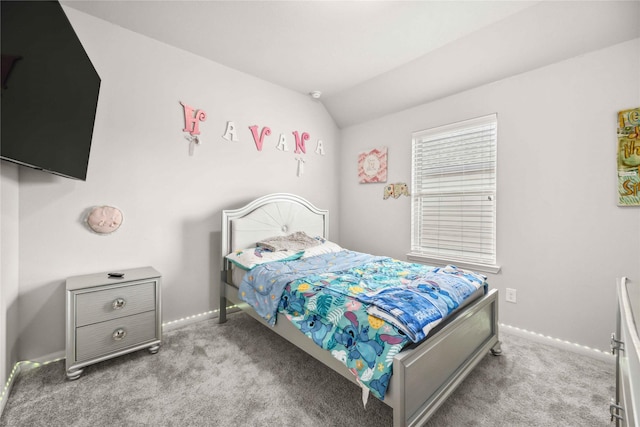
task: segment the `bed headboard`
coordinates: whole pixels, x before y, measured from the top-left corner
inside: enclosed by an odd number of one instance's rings
[[[258,241],[272,236],[287,235],[296,231],[303,231],[311,237],[320,236],[328,238],[329,215],[328,210],[319,209],[302,197],[286,193],[275,193],[258,198],[241,208],[222,211],[222,243],[223,270],[229,269],[228,263],[224,257],[232,251],[254,246]]]

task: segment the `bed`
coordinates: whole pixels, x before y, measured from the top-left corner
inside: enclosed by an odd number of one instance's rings
[[[426,338],[418,343],[410,343],[391,358],[392,371],[382,401],[393,409],[393,426],[422,426],[488,352],[498,356],[501,352],[498,330],[498,291],[485,289],[463,303],[444,321],[431,330]],[[329,211],[318,208],[305,199],[296,195],[284,193],[277,193],[261,197],[240,208],[223,210],[221,237],[222,261],[219,323],[225,323],[228,306],[235,305],[283,337],[347,379],[362,386],[351,370],[330,352],[320,347],[283,315],[279,315],[274,325],[239,298],[238,285],[244,273],[234,266],[225,256],[239,249],[255,246],[258,241],[275,236],[301,231],[308,235],[329,239]]]
[[[630,281],[625,277],[617,278],[617,296],[618,302],[616,331],[611,338],[611,352],[616,355],[616,395],[610,406],[611,421],[616,421],[616,426],[623,427],[640,426],[640,288],[638,284]]]

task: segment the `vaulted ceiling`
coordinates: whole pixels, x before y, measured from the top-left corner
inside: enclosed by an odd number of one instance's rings
[[[73,1],[62,4],[219,63],[301,93],[322,92],[320,100],[340,127],[346,127],[594,50],[635,38],[640,37],[640,1],[260,1],[98,1]]]

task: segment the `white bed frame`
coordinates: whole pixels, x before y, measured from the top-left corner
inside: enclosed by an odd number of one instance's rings
[[[384,402],[393,408],[393,427],[423,425],[437,409],[489,351],[495,355],[501,353],[498,331],[498,290],[492,290],[487,294],[474,301],[442,325],[432,331],[428,338],[418,345],[409,346],[394,357],[392,377]],[[328,237],[329,214],[327,210],[319,209],[303,198],[291,194],[277,193],[261,197],[238,209],[222,211],[222,262],[219,323],[225,322],[228,303],[236,305],[263,324],[268,325],[254,310],[238,299],[236,287],[232,285],[231,264],[223,257],[234,250],[253,246],[261,239],[277,235],[285,235],[295,231],[304,231],[310,235]],[[271,329],[321,362],[356,384],[355,376],[342,363],[312,341],[287,321],[279,321]]]

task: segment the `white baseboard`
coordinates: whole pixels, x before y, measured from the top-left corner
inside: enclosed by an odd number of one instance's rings
[[[41,366],[58,361],[65,358],[65,351],[61,351],[53,353],[28,361],[20,361],[15,364],[4,387],[0,396],[0,416],[2,415],[12,388],[14,383],[19,375],[22,373]]]
[[[9,375],[9,376],[0,396],[0,415],[1,417],[5,407],[13,385],[21,369],[21,363],[17,361]]]
[[[184,326],[205,320],[213,319],[218,317],[218,310],[214,310],[206,312],[171,321],[165,322],[162,325],[162,331],[166,332],[177,329]]]
[[[21,365],[21,371],[25,372],[31,369],[44,365],[58,361],[65,358],[66,354],[65,351],[60,351],[52,353],[31,360],[19,362]]]
[[[612,363],[615,363],[615,357],[610,353],[578,344],[552,337],[501,323],[499,323],[500,331],[505,331],[506,333],[518,336],[544,344],[586,356]]]
[[[175,320],[162,323],[163,332],[170,331],[187,325],[206,320],[214,319],[219,317],[219,309],[210,311],[198,314]],[[235,306],[231,306],[227,308],[227,314],[234,313],[240,310]]]

